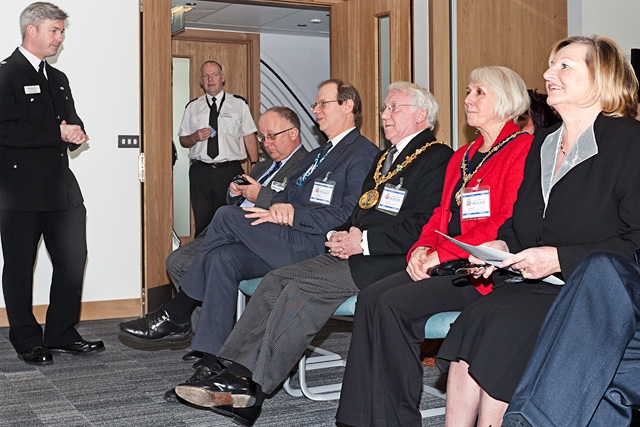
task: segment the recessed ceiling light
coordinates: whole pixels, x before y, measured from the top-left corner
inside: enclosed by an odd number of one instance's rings
[[[307,25],[305,24],[297,24],[298,27],[307,27]]]
[[[314,18],[310,20],[310,23],[317,24],[323,23],[322,22],[322,20],[318,18]]]

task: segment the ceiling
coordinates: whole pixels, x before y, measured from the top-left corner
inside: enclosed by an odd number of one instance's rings
[[[323,37],[329,37],[329,8],[298,8],[260,5],[247,1],[236,3],[201,0],[172,0],[172,6],[189,6],[194,8],[185,14],[186,20],[186,27],[191,28],[241,32],[287,34]],[[311,22],[319,20],[322,22]]]

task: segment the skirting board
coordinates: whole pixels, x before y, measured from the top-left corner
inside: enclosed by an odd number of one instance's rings
[[[140,298],[135,299],[115,300],[87,302],[82,302],[81,315],[81,321],[86,320],[96,320],[116,318],[137,317],[141,315],[142,311],[142,303]],[[39,323],[44,324],[48,305],[39,305],[33,307],[33,312]],[[5,327],[9,326],[5,307],[0,309],[0,327]]]

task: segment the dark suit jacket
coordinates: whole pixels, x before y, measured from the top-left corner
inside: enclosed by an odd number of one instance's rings
[[[406,255],[410,247],[419,237],[422,227],[429,219],[434,209],[439,206],[446,167],[453,152],[451,148],[443,144],[434,144],[428,148],[411,163],[386,183],[397,185],[403,179],[402,188],[408,191],[400,211],[396,217],[373,208],[365,210],[356,205],[348,220],[344,224],[334,229],[347,231],[353,226],[366,231],[370,256],[365,256],[361,254],[350,256],[348,260],[353,280],[361,289],[374,282],[406,267]],[[417,149],[435,139],[429,130],[425,130],[413,138],[398,156],[393,164],[392,169],[401,163]],[[380,152],[376,157],[370,170],[364,181],[360,194],[375,188],[374,174],[379,160],[384,152]],[[381,184],[378,190],[381,194],[385,184]]]
[[[324,237],[328,231],[341,224],[347,219],[360,197],[362,183],[371,166],[373,159],[379,151],[377,147],[359,133],[359,129],[354,129],[343,138],[337,146],[333,148],[300,188],[296,184],[297,177],[303,174],[314,162],[316,156],[321,150],[321,146],[307,155],[300,165],[298,171],[291,176],[285,189],[273,197],[272,203],[291,203],[295,210],[292,230],[318,236],[318,242],[323,245]],[[329,180],[336,182],[330,205],[324,205],[310,201],[315,179],[325,177],[330,171]]]
[[[506,242],[511,252],[515,253],[527,248],[539,246],[557,247],[563,278],[567,279],[581,261],[592,251],[602,250],[616,253],[632,259],[634,249],[640,246],[640,122],[629,118],[611,118],[599,114],[593,126],[598,150],[596,155],[579,164],[558,181],[551,191],[546,212],[541,187],[541,170],[540,149],[547,135],[558,129],[559,125],[542,131],[536,135],[525,165],[524,177],[512,215],[499,230],[498,237]]]
[[[68,148],[75,149],[79,146],[62,141],[59,126],[63,119],[69,124],[84,125],[76,113],[68,80],[64,73],[48,65],[46,69],[48,77],[48,81],[41,78],[25,57],[17,49],[0,66],[0,209],[7,210],[36,211],[55,211],[67,209],[69,200],[74,207],[83,201],[80,189],[74,176],[68,166]]]
[[[288,161],[278,170],[270,182],[275,181],[281,182],[295,171],[296,171],[300,163],[309,152],[301,145],[298,150],[292,154]],[[278,193],[269,186],[263,186],[259,192],[255,204],[256,207],[267,209],[271,205],[272,197]],[[249,175],[254,179],[258,180],[265,172],[271,168],[274,162],[270,160],[264,160],[255,165]],[[243,196],[233,196],[227,191],[227,204],[237,204]]]

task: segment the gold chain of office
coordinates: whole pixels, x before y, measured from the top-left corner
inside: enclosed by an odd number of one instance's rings
[[[379,199],[380,195],[377,189],[382,184],[388,181],[414,161],[419,155],[432,145],[437,144],[447,144],[443,141],[436,140],[436,141],[429,142],[415,150],[410,156],[406,156],[404,162],[398,165],[382,177],[381,169],[389,152],[389,149],[383,154],[379,160],[373,177],[374,179],[375,185],[374,189],[365,192],[361,197],[359,201],[359,207],[363,209],[369,209],[375,206]]]
[[[507,137],[498,144],[494,145],[487,153],[480,162],[473,172],[467,172],[469,159],[468,157],[472,144],[470,144],[466,151],[461,163],[462,180],[463,180],[461,187],[455,194],[455,199],[458,206],[461,206],[461,196],[463,189],[465,189],[467,184],[478,171],[486,161],[499,151],[512,140],[526,132],[516,132]]]

